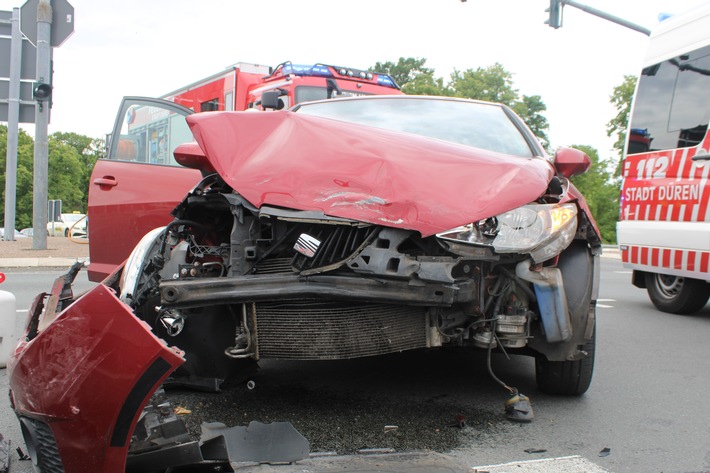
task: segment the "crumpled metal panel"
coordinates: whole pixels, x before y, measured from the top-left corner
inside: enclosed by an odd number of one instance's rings
[[[329,216],[418,231],[425,237],[504,212],[533,201],[542,195],[554,173],[552,165],[543,158],[522,158],[382,129],[285,111],[264,113],[224,112],[190,115],[187,120],[198,143],[215,169],[226,182],[255,206],[269,205],[299,210],[320,211]]]

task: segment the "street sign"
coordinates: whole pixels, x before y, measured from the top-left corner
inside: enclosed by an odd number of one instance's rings
[[[21,44],[20,83],[20,92],[19,123],[35,123],[35,101],[32,95],[32,84],[36,79],[36,48],[26,39],[22,39]],[[0,11],[0,122],[9,122],[9,109],[12,45],[12,12],[6,11]]]
[[[66,0],[51,0],[52,12],[52,18],[50,42],[50,47],[58,47],[74,32],[74,7]],[[37,43],[37,8],[40,0],[28,0],[20,9],[20,30],[28,39],[35,47]]]
[[[36,48],[27,40],[23,40],[21,55],[22,58],[20,80],[36,80]],[[10,78],[11,52],[11,45],[12,41],[10,37],[0,37],[0,78]]]
[[[19,123],[35,123],[35,102],[32,96],[32,82],[20,82],[20,98]],[[7,79],[0,79],[0,122],[8,122],[8,107],[9,87],[10,81]]]

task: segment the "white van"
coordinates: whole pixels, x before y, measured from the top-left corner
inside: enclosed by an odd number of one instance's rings
[[[710,136],[707,129],[710,116],[710,4],[705,4],[686,13],[664,20],[651,35],[649,46],[638,83],[629,124],[622,173],[621,210],[617,233],[624,266],[633,269],[632,283],[637,287],[646,288],[654,305],[664,312],[687,314],[703,309],[710,296],[710,216],[708,176],[710,169]]]

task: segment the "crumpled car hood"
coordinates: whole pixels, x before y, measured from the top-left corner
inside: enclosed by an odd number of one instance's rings
[[[413,135],[286,111],[274,112],[216,112],[190,115],[187,120],[198,143],[215,169],[230,186],[255,206],[269,205],[299,210],[321,211],[327,215],[387,226],[415,230],[426,236],[498,214],[528,203],[542,195],[554,173],[553,167],[545,159],[511,156]]]

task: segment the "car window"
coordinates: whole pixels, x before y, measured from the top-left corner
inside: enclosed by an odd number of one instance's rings
[[[533,153],[524,136],[502,107],[496,104],[454,100],[383,98],[364,100],[334,100],[300,105],[296,112],[341,120],[420,135],[515,156],[532,157]]]
[[[109,159],[178,166],[174,158],[173,152],[178,145],[192,140],[193,138],[183,114],[169,108],[138,103],[129,104],[123,110],[120,132],[112,146]]]

